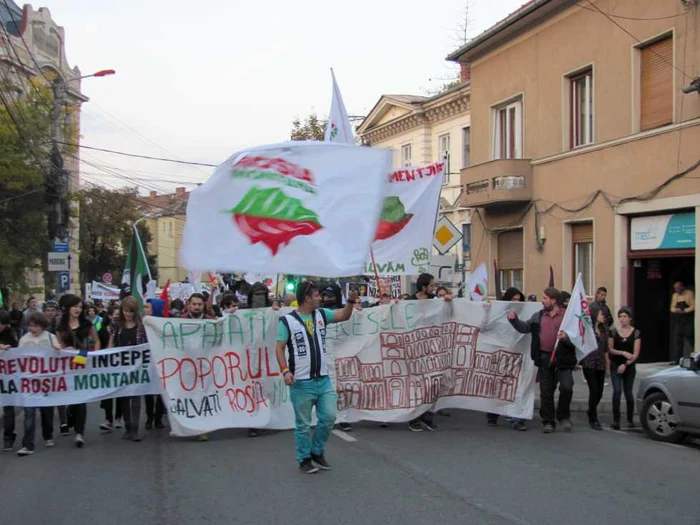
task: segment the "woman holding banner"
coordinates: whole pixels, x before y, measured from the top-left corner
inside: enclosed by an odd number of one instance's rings
[[[74,360],[86,353],[90,340],[94,341],[94,350],[100,350],[100,341],[92,322],[85,315],[81,298],[72,294],[67,294],[61,298],[62,314],[57,328],[56,335],[61,348],[70,348],[80,351],[80,355],[75,357]],[[68,406],[68,420],[72,420],[72,425],[76,434],[75,441],[76,447],[81,448],[85,445],[84,434],[88,406],[84,403]]]

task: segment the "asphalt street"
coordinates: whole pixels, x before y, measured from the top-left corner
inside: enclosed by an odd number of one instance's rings
[[[697,444],[669,445],[653,442],[638,432],[593,431],[582,421],[576,421],[574,432],[543,435],[537,422],[531,422],[529,432],[514,432],[503,421],[495,428],[485,426],[485,414],[453,410],[451,417],[437,417],[439,432],[411,433],[404,424],[384,428],[372,423],[357,424],[351,434],[337,433],[331,437],[327,457],[335,469],[310,476],[296,471],[292,432],[267,432],[259,438],[248,438],[244,429],[215,432],[209,442],[169,437],[167,430],[147,432],[143,443],[122,441],[120,431],[100,436],[101,411],[91,405],[88,418],[87,447],[79,451],[70,437],[57,437],[57,448],[45,449],[39,435],[36,454],[23,458],[7,452],[0,454],[0,524],[5,525],[103,525],[146,524],[170,525],[215,524],[456,524],[545,524],[594,525],[629,523],[699,525],[700,507],[698,492],[700,448]]]

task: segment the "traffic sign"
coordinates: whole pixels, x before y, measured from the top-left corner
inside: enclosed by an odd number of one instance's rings
[[[56,252],[49,252],[48,257],[48,271],[52,271],[61,272],[70,270],[70,265],[71,257],[70,253]]]
[[[62,271],[57,273],[58,281],[58,286],[59,292],[67,292],[70,288],[70,271]]]
[[[103,282],[107,284],[111,284],[113,277],[111,273],[107,272],[103,274]]]
[[[54,241],[52,247],[52,252],[68,253],[69,251],[69,244],[68,242],[64,242]]]
[[[447,217],[443,216],[438,222],[435,229],[433,241],[433,246],[438,250],[441,255],[445,255],[453,246],[457,244],[462,237],[462,233],[457,229]]]

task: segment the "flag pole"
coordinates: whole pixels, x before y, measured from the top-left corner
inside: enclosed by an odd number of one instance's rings
[[[134,230],[134,234],[136,239],[138,243],[138,245],[141,251],[144,255],[144,261],[147,269],[149,280],[149,281],[152,280],[152,277],[147,257],[145,257],[146,253],[143,247],[136,225],[136,223],[135,222],[133,226]]]
[[[370,244],[370,254],[375,276],[378,296],[379,296],[380,288],[379,274],[378,273],[372,246]],[[378,298],[381,300],[381,297]]]

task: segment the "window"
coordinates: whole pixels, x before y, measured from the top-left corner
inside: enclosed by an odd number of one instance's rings
[[[579,273],[581,273],[584,287],[586,292],[590,294],[594,290],[593,281],[593,222],[586,222],[584,223],[575,223],[571,225],[572,230],[573,260],[574,260],[572,282],[575,282]]]
[[[493,154],[493,159],[509,159],[522,158],[522,100],[517,100],[494,110],[494,131]]]
[[[591,69],[570,78],[570,121],[571,135],[570,144],[571,148],[593,143],[594,114],[593,99],[593,74]]]
[[[470,167],[470,127],[466,127],[462,129],[463,160],[462,165],[463,169],[464,168]]]
[[[444,171],[444,178],[443,180],[444,184],[449,184],[450,180],[450,134],[445,134],[438,137],[438,160],[444,160],[445,164]]]
[[[515,287],[522,291],[523,287],[523,233],[522,229],[501,232],[498,236],[498,255],[499,281],[501,290],[504,291],[510,287]]]
[[[671,36],[651,44],[641,49],[640,93],[641,101],[640,130],[644,131],[672,123],[673,119],[673,40]]]
[[[471,224],[467,223],[462,225],[462,232],[463,254],[463,258],[468,259],[470,258],[471,232]]]
[[[411,162],[412,152],[411,144],[406,144],[401,147],[401,158],[402,166],[406,167],[411,166]]]

